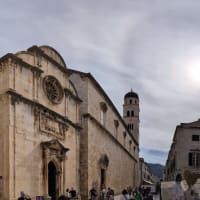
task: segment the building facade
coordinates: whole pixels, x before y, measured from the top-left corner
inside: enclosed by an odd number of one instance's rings
[[[138,163],[139,147],[138,134],[133,131],[128,125],[129,121],[123,120],[128,116],[124,114],[124,118],[122,118],[110,99],[101,87],[96,81],[91,74],[77,71],[71,69],[71,74],[70,79],[75,86],[79,95],[83,102],[80,106],[81,120],[82,129],[80,135],[80,180],[81,184],[80,187],[81,195],[84,199],[88,198],[89,190],[94,186],[99,192],[102,186],[114,188],[115,194],[120,194],[123,188],[130,186],[134,187],[138,185]],[[127,98],[125,94],[124,101],[124,113],[128,113],[127,112],[126,104],[128,104],[131,111],[135,111],[135,115],[139,118],[139,101],[138,96],[131,97],[132,91]],[[132,98],[132,104],[129,103]],[[139,127],[139,125],[135,125],[135,127]]]
[[[169,181],[174,180],[177,174],[180,173],[183,175],[186,170],[188,170],[192,173],[199,173],[200,165],[200,120],[199,120],[189,123],[182,123],[176,127],[176,128],[171,146],[170,150],[168,154],[168,158],[166,162],[165,171],[165,180]]]
[[[80,101],[73,85],[68,78],[69,75],[64,61],[57,51],[50,47],[46,46],[37,47],[33,46],[26,51],[15,53],[17,54],[8,54],[0,58],[0,144],[1,148],[0,155],[1,159],[0,166],[0,199],[7,200],[16,200],[21,190],[29,194],[32,198],[38,195],[51,196],[55,200],[58,196],[64,192],[66,188],[72,186],[79,189],[79,132],[80,128],[79,123],[79,109]]]
[[[140,185],[146,185],[156,183],[156,182],[155,178],[150,169],[148,165],[144,160],[144,158],[139,158],[140,174]]]
[[[57,199],[59,195],[65,193],[66,188],[74,187],[81,195],[83,199],[88,199],[89,191],[93,185],[99,192],[102,186],[111,187],[115,190],[115,194],[119,194],[124,187],[131,186],[138,186],[139,178],[139,99],[137,94],[132,91],[126,94],[124,98],[124,113],[123,118],[119,113],[108,96],[91,74],[77,71],[68,68],[60,54],[54,48],[47,46],[34,46],[25,51],[19,52],[15,54],[7,54],[0,59],[0,143],[1,147],[0,156],[2,159],[0,163],[0,199],[7,200],[14,200],[19,196],[20,190],[28,194],[33,198],[40,195],[47,197],[51,196],[53,200]]]

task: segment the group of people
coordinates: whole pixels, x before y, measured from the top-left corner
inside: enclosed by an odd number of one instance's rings
[[[98,197],[97,193],[97,189],[96,191],[95,187],[92,187],[90,191],[90,199],[93,200],[98,200],[96,199],[103,200],[114,200],[114,191],[113,189],[109,187],[108,186],[107,190],[105,186],[102,186],[102,188],[100,192],[100,194]]]
[[[65,195],[61,195],[58,199],[59,200],[64,200],[75,199],[79,198],[77,196],[77,192],[76,191],[72,186],[71,189],[67,188],[66,191]]]
[[[121,195],[120,200],[153,200],[153,198],[150,192],[151,192],[150,188],[138,187],[140,188],[135,187],[137,188],[131,188],[130,186],[128,187],[122,191]]]
[[[27,194],[25,194],[22,190],[20,193],[20,198],[19,196],[18,200],[31,200],[30,196]]]

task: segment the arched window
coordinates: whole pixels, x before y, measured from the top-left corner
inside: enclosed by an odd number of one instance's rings
[[[134,111],[131,111],[131,115],[133,118],[134,114]]]
[[[128,110],[127,112],[127,117],[131,116],[130,115],[130,112]]]
[[[107,106],[104,102],[100,102],[100,123],[105,126],[105,124],[106,118],[105,120],[106,116]]]
[[[115,128],[114,131],[115,133],[114,132],[116,139],[118,137],[118,133],[119,121],[118,120],[114,120],[114,124]]]
[[[132,99],[131,98],[129,102],[130,102],[131,105],[132,103]]]

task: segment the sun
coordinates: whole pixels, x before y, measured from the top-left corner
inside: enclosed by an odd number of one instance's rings
[[[197,63],[189,67],[188,73],[190,74],[188,74],[191,81],[195,83],[200,83],[200,62],[198,65]]]

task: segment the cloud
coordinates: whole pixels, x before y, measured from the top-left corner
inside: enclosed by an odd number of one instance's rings
[[[200,49],[200,14],[199,12],[200,2],[184,0],[180,1],[176,0],[172,2],[165,0],[152,0],[151,2],[143,0],[137,1],[124,0],[96,1],[87,0],[83,1],[64,0],[54,1],[55,0],[31,1],[22,0],[19,2],[11,0],[2,2],[0,10],[0,22],[1,26],[0,33],[1,55],[8,53],[26,49],[34,44],[39,45],[45,44],[52,46],[60,52],[69,67],[80,71],[91,72],[104,89],[118,109],[122,114],[122,107],[124,94],[132,88],[139,94],[140,100],[140,119],[141,123],[140,130],[140,142],[141,152],[145,149],[152,149],[156,151],[167,152],[170,146],[172,137],[176,126],[181,122],[186,122],[196,120],[199,116],[200,105],[199,101],[200,95],[200,83],[193,83],[189,77],[187,69],[193,66],[195,62],[200,63],[199,55]],[[166,154],[155,155],[155,152],[149,151],[144,151],[144,153],[151,162],[163,162],[166,158]]]

